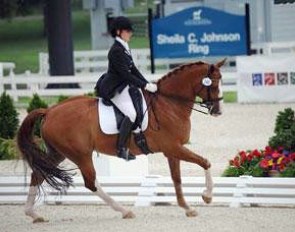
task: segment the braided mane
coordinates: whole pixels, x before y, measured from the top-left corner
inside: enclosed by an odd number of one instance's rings
[[[205,64],[205,63],[201,61],[196,61],[198,62],[194,62],[181,65],[177,67],[162,77],[162,78],[158,80],[158,84],[163,81],[167,79],[168,78],[175,76],[180,71],[182,71],[187,68],[190,68],[195,65],[200,65]]]

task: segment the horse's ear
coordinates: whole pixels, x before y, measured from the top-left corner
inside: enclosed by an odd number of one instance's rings
[[[219,68],[224,65],[227,59],[228,58],[224,58],[223,60],[218,62],[218,63],[215,65]]]

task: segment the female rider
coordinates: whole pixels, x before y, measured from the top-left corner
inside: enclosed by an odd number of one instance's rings
[[[103,98],[111,101],[125,116],[120,126],[117,144],[117,153],[118,157],[128,160],[135,159],[135,156],[129,153],[126,144],[131,133],[133,124],[136,119],[136,113],[132,99],[132,95],[130,95],[129,90],[130,87],[135,87],[138,89],[145,89],[150,92],[157,92],[157,85],[153,83],[149,83],[143,76],[136,67],[133,61],[129,48],[128,43],[132,37],[133,29],[132,25],[129,19],[123,16],[119,16],[113,20],[110,31],[111,35],[115,40],[108,54],[108,70],[107,74],[100,84],[99,90],[100,94]]]

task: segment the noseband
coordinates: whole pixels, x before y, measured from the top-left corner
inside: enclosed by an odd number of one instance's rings
[[[201,103],[200,101],[201,106],[206,107],[209,111],[210,109],[214,103],[215,102],[217,102],[223,99],[223,97],[213,98],[211,96],[212,88],[212,84],[214,80],[218,80],[211,77],[211,76],[214,71],[214,67],[215,68],[213,64],[210,64],[206,77],[205,76],[202,80],[202,84],[201,89],[195,94],[197,95],[205,88],[206,88],[207,96],[206,100],[203,100],[203,98]]]

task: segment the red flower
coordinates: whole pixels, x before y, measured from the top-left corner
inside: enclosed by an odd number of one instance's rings
[[[285,168],[285,166],[282,162],[279,166],[279,171],[282,172]]]
[[[247,157],[247,159],[249,162],[252,161],[253,157],[253,154],[251,152]]]
[[[242,165],[246,160],[247,158],[246,152],[244,151],[243,151],[239,152],[239,154],[241,159],[240,163],[241,162]]]
[[[271,147],[270,146],[266,146],[265,149],[265,155],[269,155],[272,154],[273,151]]]
[[[262,155],[261,152],[260,152],[256,149],[251,152],[254,157],[260,157]]]
[[[259,166],[264,169],[268,168],[269,164],[269,161],[266,159],[264,159],[260,161]]]
[[[233,165],[237,167],[240,167],[240,164],[239,157],[235,157],[233,161]]]

